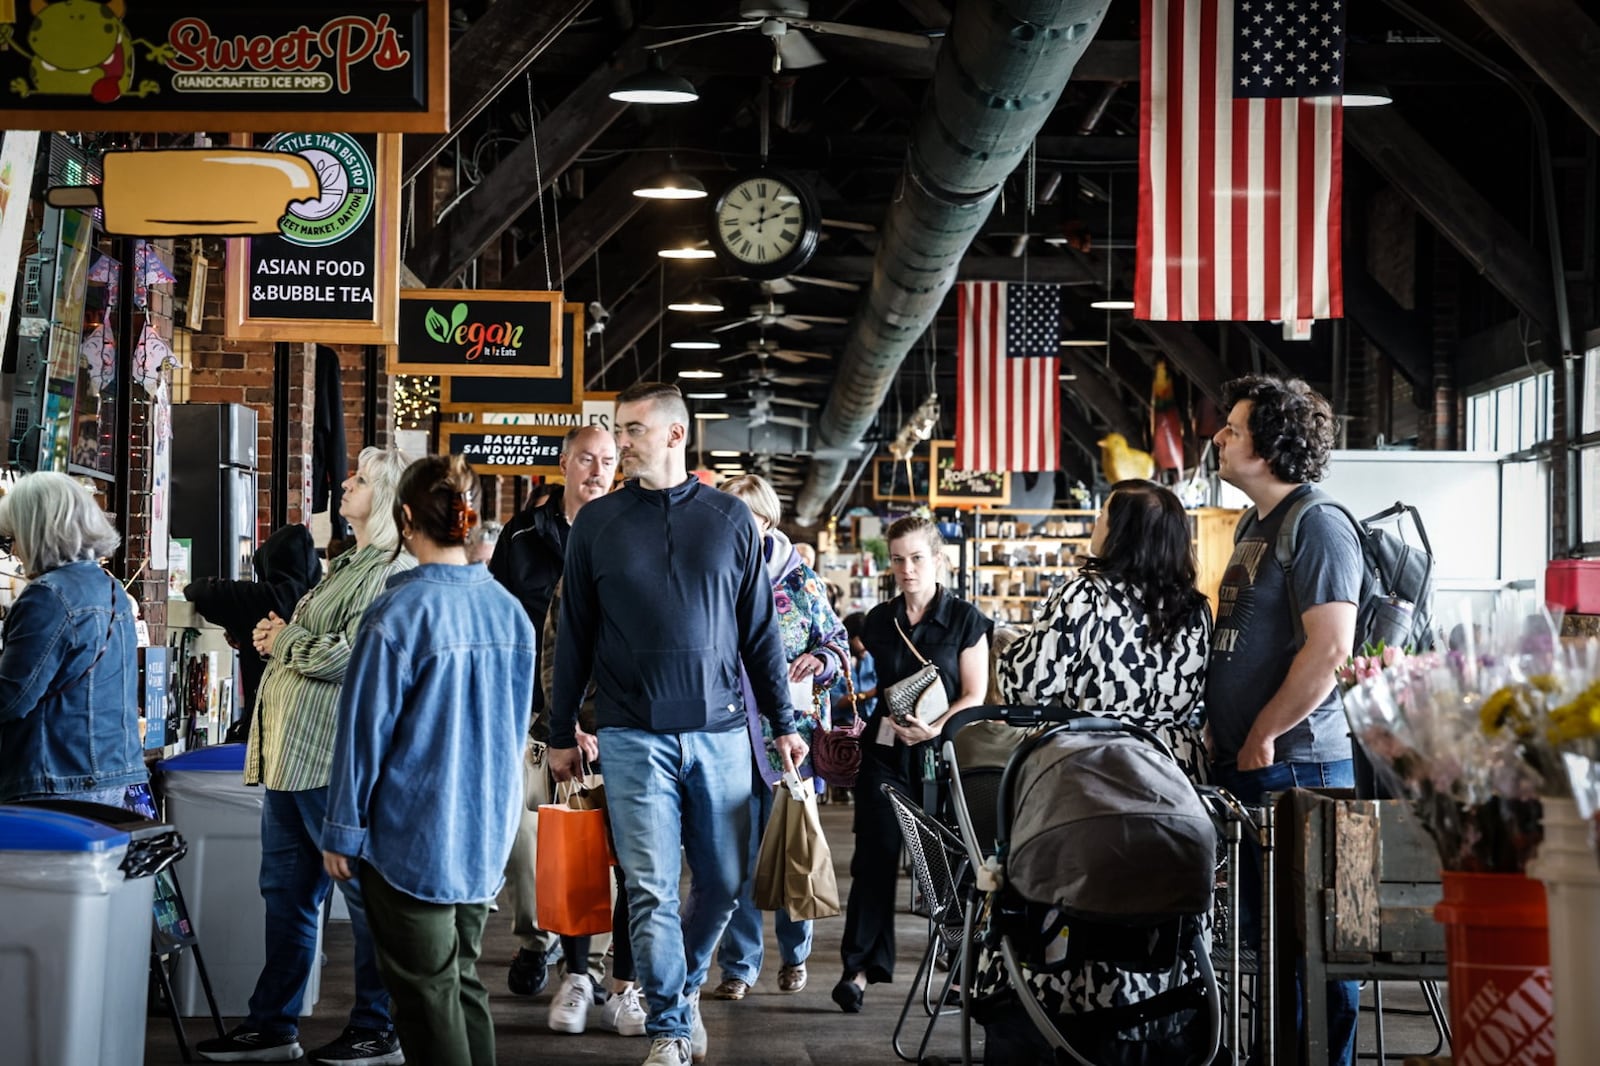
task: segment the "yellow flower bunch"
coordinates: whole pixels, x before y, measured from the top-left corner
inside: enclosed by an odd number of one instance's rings
[[[1559,681],[1548,673],[1530,677],[1529,682],[1503,686],[1495,691],[1484,701],[1479,710],[1480,728],[1485,735],[1492,736],[1504,729],[1520,739],[1532,738],[1539,715],[1542,696],[1558,691]]]
[[[1554,744],[1600,736],[1600,679],[1589,685],[1570,701],[1551,709],[1547,731],[1548,740]]]

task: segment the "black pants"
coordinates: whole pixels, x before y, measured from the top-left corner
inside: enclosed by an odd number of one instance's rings
[[[905,773],[874,758],[873,752],[865,752],[855,791],[854,826],[855,848],[851,864],[852,882],[847,904],[841,952],[845,976],[865,972],[869,983],[892,982],[895,957],[894,930],[898,883],[903,837],[889,800],[880,789],[886,783],[913,798],[920,793],[920,782],[915,786]]]
[[[613,960],[609,976],[618,981],[633,982],[636,978],[631,943],[628,930],[628,905],[623,872],[620,866],[615,866],[616,891],[613,918]],[[563,935],[560,939],[568,974],[586,972],[590,950],[590,936],[577,937]]]

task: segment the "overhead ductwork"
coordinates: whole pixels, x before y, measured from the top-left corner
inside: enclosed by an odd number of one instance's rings
[[[1110,0],[961,0],[937,58],[935,74],[912,136],[900,189],[886,219],[864,303],[853,320],[830,395],[819,422],[819,451],[834,457],[815,457],[796,505],[796,519],[807,525],[820,517],[844,475],[850,454],[869,428],[907,353],[933,320],[955,278],[957,266],[994,206],[1002,181],[1015,169],[1055,105],[1077,62],[1100,25]]]

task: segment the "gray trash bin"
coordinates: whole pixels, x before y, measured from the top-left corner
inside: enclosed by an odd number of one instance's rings
[[[185,837],[189,854],[176,866],[194,930],[205,953],[206,965],[219,1010],[224,1017],[246,1017],[249,1000],[265,961],[264,905],[258,885],[261,860],[260,826],[264,789],[242,784],[246,744],[230,744],[202,748],[161,762],[156,769],[163,775],[166,819]],[[209,1010],[192,956],[186,952],[175,970],[174,995],[181,1016],[209,1016]],[[301,1012],[308,1016],[320,996],[320,965],[312,967]],[[317,959],[321,957],[321,928],[319,924]]]
[[[100,823],[53,810],[0,806],[0,1014],[0,1033],[5,1045],[4,1061],[22,1066],[71,1066],[125,1062],[126,1044],[143,1053],[143,995],[147,987],[153,878],[128,875],[122,868],[129,855],[130,834]],[[137,1032],[111,1033],[127,1018],[131,994],[139,996]],[[130,925],[139,932],[139,951],[122,949]]]
[[[184,853],[182,837],[168,825],[118,807],[80,801],[40,799],[19,802],[16,807],[55,811],[88,820],[128,834],[127,854],[118,867],[127,879],[142,879],[145,883],[112,893],[108,951],[118,965],[106,968],[106,984],[103,994],[101,1053],[98,1066],[140,1066],[144,1061],[144,1038],[149,1002],[147,972],[152,943],[154,877]],[[135,979],[129,979],[135,968],[133,959],[145,959]]]

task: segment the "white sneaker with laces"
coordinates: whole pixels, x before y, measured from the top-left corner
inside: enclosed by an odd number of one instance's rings
[[[700,992],[697,990],[688,997],[691,1014],[690,1054],[693,1062],[698,1063],[706,1059],[708,1048],[708,1036],[701,1017],[700,1006]]]
[[[549,1008],[547,1024],[551,1031],[573,1034],[582,1034],[586,1028],[587,1017],[592,998],[592,982],[586,974],[567,976],[553,997]]]
[[[642,1066],[686,1066],[691,1060],[689,1042],[682,1038],[658,1038],[653,1041],[650,1052]]]
[[[621,992],[613,992],[607,998],[602,1008],[601,1019],[605,1027],[623,1036],[644,1036],[648,1012],[644,1005],[639,987],[634,985]]]

